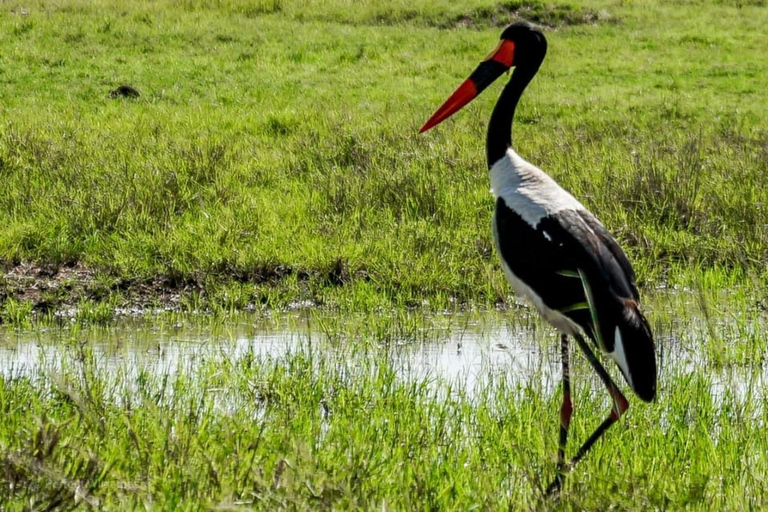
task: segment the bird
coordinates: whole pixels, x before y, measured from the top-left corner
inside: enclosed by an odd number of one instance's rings
[[[562,399],[556,474],[545,495],[559,495],[566,475],[586,454],[594,444],[628,409],[629,402],[594,353],[593,346],[615,363],[627,384],[642,401],[651,402],[656,398],[657,376],[656,349],[651,328],[641,309],[635,273],[627,256],[615,239],[595,216],[545,172],[521,157],[512,147],[512,128],[515,111],[523,92],[539,70],[547,53],[547,40],[539,28],[525,20],[505,26],[497,45],[471,74],[422,126],[420,134],[431,129],[464,107],[503,74],[514,68],[495,105],[487,128],[486,153],[492,192],[495,197],[495,209],[492,220],[492,233],[503,272],[515,293],[531,303],[542,317],[559,332],[562,370]],[[573,408],[570,380],[570,337],[574,340],[607,389],[613,405],[608,415],[566,463],[565,453]]]

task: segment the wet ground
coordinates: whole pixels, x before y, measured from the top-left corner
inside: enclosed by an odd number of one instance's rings
[[[355,358],[386,355],[388,361],[403,378],[448,383],[469,392],[499,376],[521,385],[535,378],[544,388],[555,392],[560,378],[560,366],[557,337],[554,331],[529,320],[514,321],[515,312],[466,313],[412,317],[388,323],[377,333],[359,334],[360,327],[349,328],[354,321],[297,312],[268,315],[241,315],[231,321],[202,325],[191,322],[174,323],[132,319],[121,321],[108,328],[81,328],[71,325],[26,331],[0,330],[0,375],[6,377],[47,378],[61,371],[63,362],[77,361],[86,346],[97,368],[131,376],[143,371],[171,378],[180,371],[193,370],[203,362],[248,357],[280,359],[293,352],[302,351],[354,362]],[[743,364],[715,365],[704,349],[707,333],[705,326],[689,322],[679,334],[657,332],[661,380],[666,375],[706,374],[710,378],[712,395],[716,400],[729,390],[745,399],[768,382],[768,366],[763,358],[746,358]],[[584,364],[578,371],[592,373]],[[725,346],[739,341],[723,339]]]

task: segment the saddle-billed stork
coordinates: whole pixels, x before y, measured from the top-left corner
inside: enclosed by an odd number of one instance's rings
[[[511,129],[515,110],[522,93],[539,69],[547,50],[547,42],[542,32],[527,22],[515,22],[503,31],[498,45],[423,126],[420,131],[425,132],[455,113],[477,96],[496,79],[511,68],[515,68],[493,110],[487,132],[486,151],[492,190],[496,198],[493,233],[503,270],[514,291],[532,302],[542,317],[560,332],[563,388],[557,474],[546,494],[558,493],[567,472],[583,457],[596,441],[628,408],[628,402],[594,354],[583,334],[614,360],[628,384],[643,401],[655,399],[657,374],[654,340],[647,321],[640,309],[634,272],[624,252],[596,217],[544,172],[521,157],[512,148]],[[569,463],[565,463],[565,450],[572,410],[569,373],[569,336],[574,338],[608,390],[613,403],[610,414],[581,446]]]

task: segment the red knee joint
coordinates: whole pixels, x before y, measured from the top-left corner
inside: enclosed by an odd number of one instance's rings
[[[611,418],[614,420],[618,420],[629,407],[629,403],[625,396],[616,388],[612,388],[611,393],[613,401],[613,408],[611,414]]]
[[[567,429],[569,426],[572,413],[573,409],[572,401],[569,393],[565,392],[563,398],[563,403],[561,407],[561,424]]]

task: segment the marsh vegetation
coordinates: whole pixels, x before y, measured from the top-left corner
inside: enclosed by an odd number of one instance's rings
[[[768,506],[764,475],[768,472],[766,366],[768,319],[768,73],[768,9],[764,2],[688,1],[377,2],[258,0],[112,2],[68,0],[0,4],[0,229],[0,508],[317,509],[759,509]],[[634,262],[660,352],[659,401],[635,405],[569,478],[560,502],[540,502],[539,495],[554,473],[559,398],[555,335],[511,295],[493,250],[489,226],[492,209],[482,143],[494,90],[477,99],[463,115],[420,137],[415,133],[434,108],[493,45],[500,26],[522,15],[547,29],[549,56],[518,109],[514,136],[518,152],[547,171],[604,221]],[[606,413],[604,393],[582,360],[576,360],[574,438],[583,437]],[[472,383],[425,361],[479,332],[482,341]],[[291,341],[277,350],[259,344],[278,325]],[[137,98],[109,94],[124,83],[141,92]],[[185,359],[173,359],[185,346],[206,347]]]
[[[686,292],[658,294],[651,303],[661,358],[659,401],[650,405],[635,403],[623,420],[570,476],[560,502],[540,502],[543,489],[554,474],[557,428],[559,364],[555,335],[526,310],[432,316],[419,312],[346,316],[324,315],[315,310],[273,316],[239,315],[220,322],[209,316],[169,316],[89,328],[71,324],[37,333],[5,333],[0,352],[0,406],[4,421],[0,431],[3,491],[8,508],[81,505],[108,509],[151,505],[158,508],[353,509],[529,509],[533,508],[596,509],[737,509],[763,508],[768,502],[762,478],[768,468],[765,321],[748,297],[730,296],[734,310],[704,314]],[[575,361],[575,412],[572,436],[584,437],[609,408],[603,388],[583,358]]]

